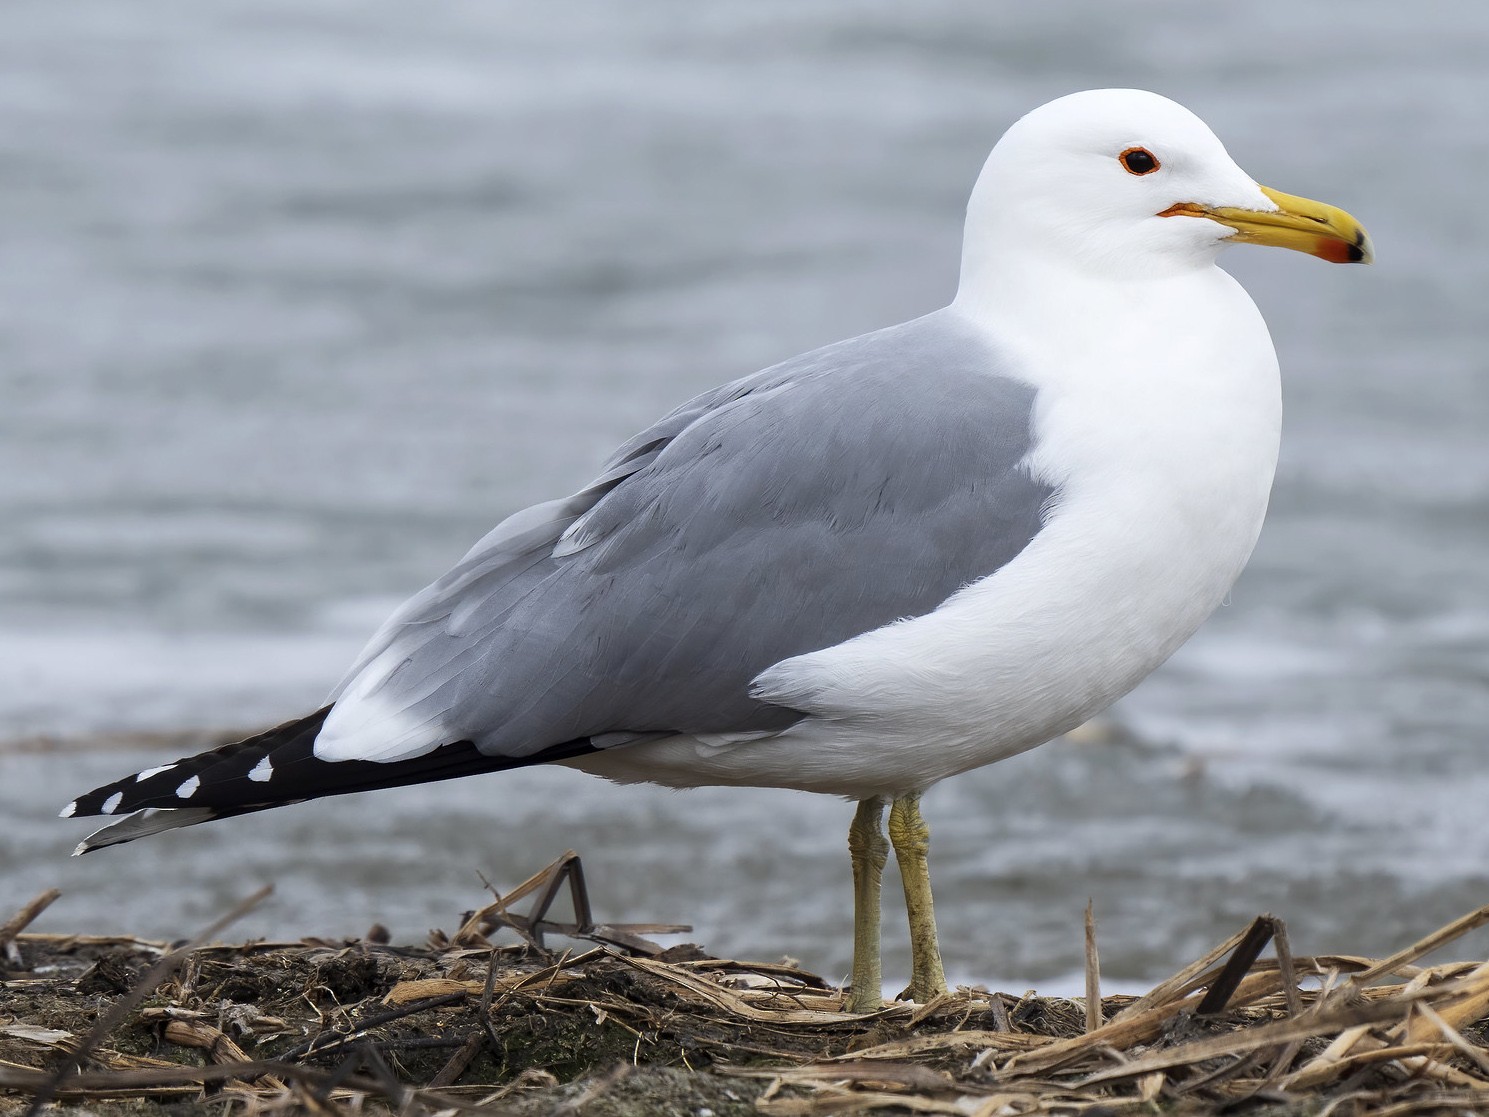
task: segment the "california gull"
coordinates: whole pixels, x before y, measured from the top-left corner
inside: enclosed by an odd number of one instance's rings
[[[879,1008],[879,880],[892,842],[902,872],[912,940],[911,997],[923,1002],[945,990],[931,902],[920,794],[942,779],[1022,752],[1078,725],[1133,687],[1184,642],[1225,597],[1258,539],[1276,462],[1281,414],[1278,366],[1267,328],[1244,290],[1215,264],[1220,249],[1236,241],[1295,248],[1338,263],[1372,258],[1364,229],[1342,210],[1259,187],[1194,114],[1152,92],[1108,90],[1077,93],[1038,108],[1011,126],[989,156],[968,205],[959,292],[945,309],[805,354],[694,398],[627,442],[581,492],[515,513],[383,624],[321,710],[248,739],[137,774],[78,797],[63,815],[131,814],[85,839],[79,853],[179,827],[319,797],[555,762],[624,782],[787,787],[848,797],[859,804],[850,831],[856,915],[850,1010]]]

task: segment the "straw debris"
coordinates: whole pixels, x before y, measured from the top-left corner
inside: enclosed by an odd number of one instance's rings
[[[1045,1113],[1459,1114],[1485,1111],[1489,1084],[1489,962],[1421,965],[1424,956],[1489,920],[1489,907],[1469,914],[1386,959],[1291,955],[1281,921],[1266,915],[1140,998],[1061,999],[961,989],[928,1005],[892,1004],[863,1017],[845,1014],[844,991],[795,966],[716,959],[691,946],[662,949],[644,936],[655,929],[596,925],[590,918],[577,857],[572,854],[421,946],[389,946],[381,933],[356,941],[305,940],[224,945],[210,940],[258,896],[181,948],[124,936],[35,934],[23,928],[45,904],[40,897],[6,922],[0,973],[0,1115],[35,1112],[52,1100],[99,1115],[399,1112],[413,1116],[470,1112],[618,1117],[675,1113],[709,1117],[916,1113],[977,1117]],[[573,891],[575,922],[552,923],[546,908],[567,883]],[[1094,920],[1087,914],[1088,988],[1099,989]],[[511,904],[532,895],[540,901],[528,915],[514,915]],[[543,942],[558,929],[573,937],[565,950]],[[504,928],[520,941],[493,942]]]

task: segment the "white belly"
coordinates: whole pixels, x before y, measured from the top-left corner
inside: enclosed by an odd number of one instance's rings
[[[680,737],[621,748],[571,762],[572,766],[627,782],[643,780],[681,787],[714,784],[782,786],[849,796],[898,795],[1031,748],[1072,728],[1128,691],[1181,645],[1221,602],[1250,555],[1262,523],[1277,455],[1281,408],[1276,363],[1265,328],[1244,292],[1218,269],[1206,287],[1169,292],[1165,311],[1186,328],[1175,331],[1113,311],[1111,352],[1060,352],[1039,372],[1033,472],[1057,486],[1060,498],[1033,542],[1001,571],[963,589],[935,611],[775,665],[758,679],[761,697],[814,715],[777,736],[725,744]]]

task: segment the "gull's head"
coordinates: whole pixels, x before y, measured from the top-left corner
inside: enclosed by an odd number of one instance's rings
[[[1218,138],[1197,116],[1171,100],[1146,91],[1111,89],[1072,94],[1035,109],[1009,128],[989,157],[969,203],[963,276],[1030,254],[1099,275],[1127,277],[1156,276],[1212,265],[1219,250],[1228,243],[1247,242],[1293,248],[1336,262],[1369,262],[1373,256],[1369,238],[1356,220],[1340,209],[1261,187],[1233,161]]]

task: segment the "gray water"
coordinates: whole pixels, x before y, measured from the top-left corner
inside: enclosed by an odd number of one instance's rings
[[[1080,87],[1140,84],[1198,110],[1261,182],[1346,206],[1370,227],[1381,257],[1375,269],[1334,268],[1296,254],[1240,248],[1226,256],[1270,321],[1284,367],[1289,415],[1272,516],[1230,607],[1111,715],[1131,735],[1101,746],[1059,743],[935,788],[927,797],[943,941],[953,976],[1016,988],[1068,984],[1080,961],[1080,910],[1094,896],[1107,977],[1134,984],[1164,975],[1262,909],[1287,918],[1298,950],[1385,951],[1489,899],[1489,766],[1489,358],[1489,221],[1481,201],[1489,162],[1489,10],[1462,3],[1315,5],[829,3],[520,5],[507,3],[11,0],[0,55],[0,740],[258,726],[316,704],[384,614],[510,510],[580,485],[612,446],[683,397],[793,353],[938,307],[953,292],[963,201],[991,142],[1027,108]],[[158,751],[0,750],[0,910],[51,884],[68,894],[38,925],[180,935],[267,879],[278,896],[239,930],[253,934],[358,933],[378,918],[409,940],[482,901],[479,873],[509,885],[572,845],[583,853],[602,918],[688,921],[713,950],[765,957],[788,953],[834,976],[848,967],[847,805],[784,792],[618,789],[570,772],[543,770],[300,806],[68,861],[85,824],[52,817],[72,794],[162,758]],[[906,970],[896,904],[888,905],[889,969]]]

